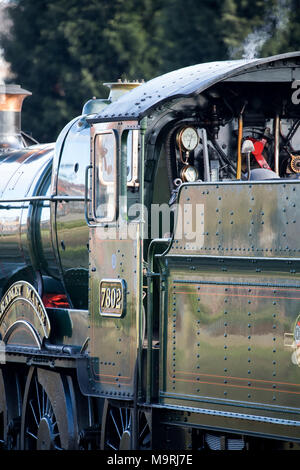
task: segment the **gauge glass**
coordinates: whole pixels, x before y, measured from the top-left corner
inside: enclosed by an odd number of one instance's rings
[[[189,182],[193,182],[197,180],[198,176],[198,174],[196,168],[190,165],[189,165],[185,167],[184,167],[181,172],[181,176],[183,180],[184,181]]]
[[[187,151],[191,151],[195,149],[198,144],[198,135],[196,129],[192,127],[186,127],[181,131],[180,136],[181,143],[185,150]]]

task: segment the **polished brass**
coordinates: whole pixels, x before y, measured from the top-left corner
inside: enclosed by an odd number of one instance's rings
[[[196,181],[198,177],[198,173],[195,167],[187,164],[182,168],[180,175],[181,178],[183,182],[192,182]],[[189,174],[191,171],[193,175],[189,176]]]
[[[3,111],[11,111],[20,112],[22,107],[23,102],[26,95],[18,95],[4,94],[6,95],[1,95],[0,100],[0,112]]]
[[[32,93],[23,89],[18,85],[0,85],[0,111],[7,111],[20,112],[22,108],[23,101],[26,97]]]
[[[299,77],[299,53],[270,58],[196,65],[149,81],[146,85],[111,83],[111,99],[87,104],[84,114],[65,126],[55,144],[13,147],[9,140],[0,142],[0,261],[0,339],[9,367],[1,363],[0,384],[0,440],[7,447],[9,425],[16,432],[21,417],[21,442],[31,448],[96,448],[104,445],[113,449],[152,446],[166,449],[199,449],[213,440],[222,448],[242,447],[264,437],[276,441],[300,441],[299,375],[300,313],[299,178],[298,169],[299,110],[289,102],[291,78]],[[271,169],[250,168],[251,142],[264,134]],[[200,141],[182,143],[182,134],[188,127],[200,135]],[[21,398],[16,412],[7,411],[10,390]],[[16,109],[2,111],[16,119],[22,98],[4,104]],[[51,404],[51,420],[47,413],[36,414],[40,404]],[[188,181],[189,161],[197,171],[197,181]],[[284,97],[285,115],[279,114],[276,100]],[[243,154],[248,156],[248,175],[244,174]],[[211,120],[207,119],[209,109],[215,109]],[[105,212],[107,202],[111,202],[111,213]]]
[[[291,155],[291,160],[290,164],[291,168],[294,173],[300,173],[300,155]]]
[[[132,90],[142,84],[140,83],[142,82],[135,81],[131,82],[119,80],[117,82],[105,83],[103,84],[106,86],[110,88],[110,93],[108,99],[112,102],[116,101],[117,100],[124,94]]]
[[[243,118],[242,113],[239,114],[238,123],[238,133],[237,152],[237,166],[236,179],[239,180],[241,179],[242,163],[242,156],[241,152],[243,133]]]

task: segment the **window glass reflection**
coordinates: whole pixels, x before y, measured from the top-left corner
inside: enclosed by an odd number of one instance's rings
[[[116,145],[114,133],[104,133],[102,134],[98,134],[95,139],[95,164],[96,168],[95,175],[95,212],[96,218],[105,221],[110,221],[114,220],[115,216],[116,192]]]

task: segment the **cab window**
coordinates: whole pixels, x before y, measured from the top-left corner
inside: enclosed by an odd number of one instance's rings
[[[95,156],[95,169],[94,196],[95,205],[94,209],[96,219],[103,222],[110,222],[115,220],[116,214],[116,183],[117,179],[116,158],[116,139],[113,132],[105,132],[107,133],[96,134],[94,146]]]

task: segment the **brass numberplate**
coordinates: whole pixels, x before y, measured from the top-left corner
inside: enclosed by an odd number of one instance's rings
[[[116,279],[103,279],[100,283],[100,314],[104,316],[122,317],[125,313],[125,304],[126,306],[125,298],[126,294],[125,285],[125,280]]]

